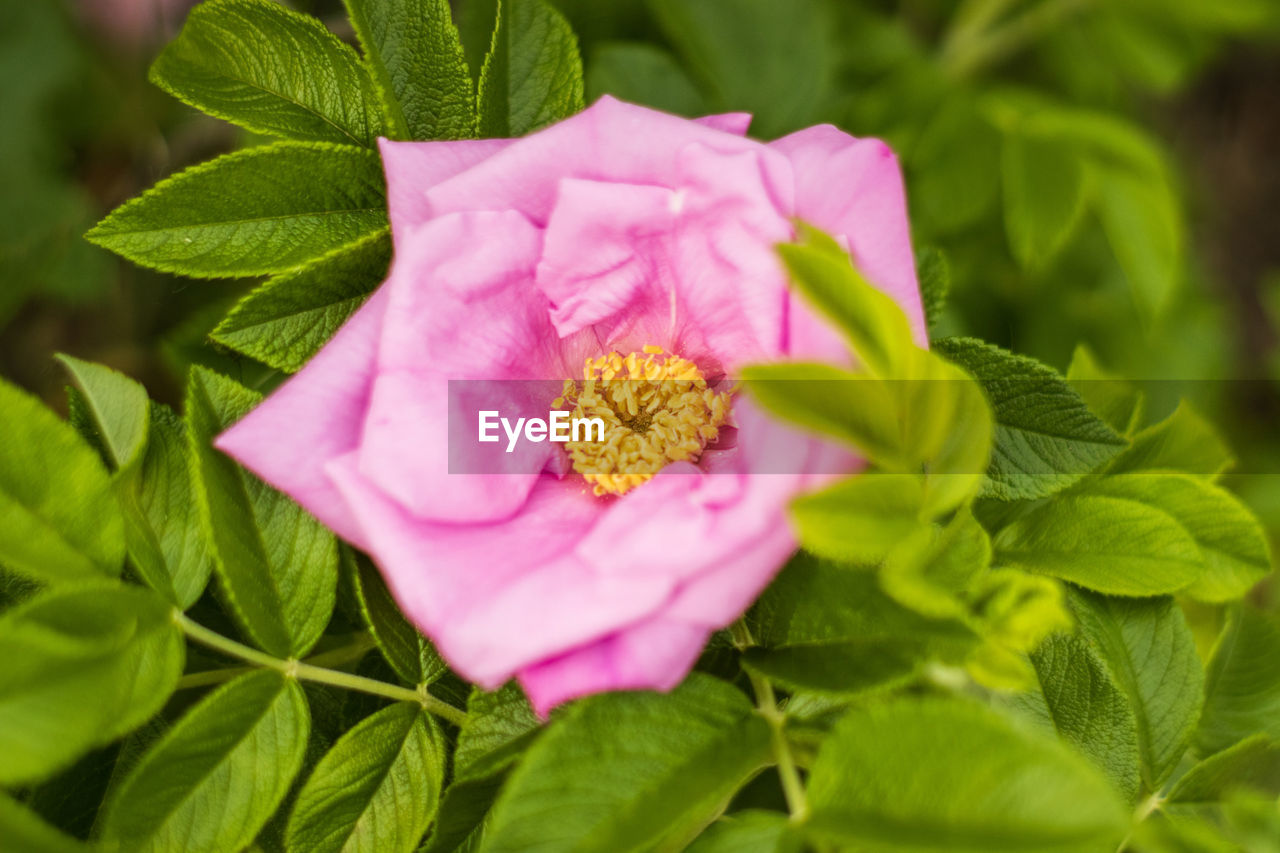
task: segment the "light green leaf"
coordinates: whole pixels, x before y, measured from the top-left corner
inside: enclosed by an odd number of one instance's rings
[[[446,665],[429,641],[412,625],[407,621],[372,561],[344,546],[342,559],[349,564],[353,584],[362,615],[384,657],[400,677],[414,685],[430,683],[446,671]]]
[[[565,716],[551,725],[512,773],[494,809],[480,848],[483,853],[562,851],[617,853],[648,849],[665,839],[691,838],[768,759],[771,729],[753,710],[745,695],[726,683],[696,673],[672,693],[619,693],[594,696],[572,707]]]
[[[920,518],[924,499],[923,481],[919,476],[872,473],[848,478],[824,489],[801,496],[791,503],[791,514],[803,547],[821,557],[866,565],[878,564],[900,541],[923,526]]]
[[[999,851],[1036,853],[1114,849],[1129,824],[1122,804],[1096,769],[1057,741],[1032,736],[982,707],[961,701],[903,699],[854,709],[847,714],[823,744],[810,774],[809,795],[812,814],[807,826],[814,835],[868,850]]]
[[[42,582],[85,580],[119,575],[124,555],[124,539],[121,518],[106,471],[97,453],[82,441],[71,426],[60,419],[31,396],[0,379],[0,473],[0,565]]]
[[[626,102],[641,104],[675,114],[694,117],[709,113],[705,100],[671,54],[656,45],[640,42],[615,42],[598,45],[593,51],[587,66],[586,86],[589,102],[608,93]]]
[[[1006,500],[1040,498],[1058,491],[1075,482],[1121,452],[1126,445],[1125,439],[1091,413],[1078,393],[1052,369],[1031,359],[972,338],[949,338],[934,342],[934,350],[972,374],[985,388],[995,412],[995,437],[987,490],[995,498]]]
[[[1258,734],[1211,756],[1194,766],[1179,780],[1167,796],[1167,802],[1176,805],[1216,803],[1225,800],[1232,789],[1247,788],[1265,793],[1272,797],[1280,796],[1280,743],[1266,734]]]
[[[44,822],[40,817],[0,791],[0,836],[12,850],[22,853],[74,853],[88,851],[87,846]]]
[[[289,372],[296,372],[324,345],[385,278],[391,255],[391,246],[387,231],[382,229],[349,246],[343,247],[321,257],[296,270],[274,277],[242,299],[209,335],[213,340],[273,367]]]
[[[1183,229],[1179,203],[1167,183],[1152,180],[1146,175],[1120,170],[1108,170],[1101,173],[1096,183],[1100,218],[1119,263],[1130,283],[1138,309],[1148,319],[1157,317],[1164,311],[1180,281]]]
[[[374,713],[347,731],[321,759],[299,793],[285,832],[285,850],[311,853],[414,852],[437,810],[443,781],[445,756],[442,737],[432,719],[419,707],[411,703],[397,703]]]
[[[1079,147],[1056,136],[1041,135],[1015,130],[1005,134],[1002,149],[1002,166],[1005,221],[1013,256],[1026,269],[1044,269],[1064,246],[1083,216],[1087,192],[1087,177],[1083,154]]]
[[[570,116],[583,108],[583,70],[576,37],[564,17],[545,0],[503,0],[499,3],[497,20],[490,48],[481,72],[477,101],[478,135],[484,137],[519,137]]]
[[[1087,641],[1074,634],[1055,634],[1044,641],[1031,655],[1039,686],[1032,692],[1016,694],[1010,699],[1010,704],[1044,725],[1048,731],[1074,746],[1104,772],[1126,802],[1134,802],[1139,791],[1140,777],[1137,723],[1126,696],[1115,683],[1105,663]]]
[[[191,106],[257,133],[291,139],[323,141],[371,146],[382,132],[381,119],[374,108],[373,86],[355,51],[329,32],[316,18],[291,11],[269,0],[208,0],[191,11],[179,36],[164,49],[151,68],[150,81]]]
[[[718,820],[705,830],[687,849],[687,853],[801,853],[804,849],[802,837],[786,815],[775,812],[750,810],[736,812]]]
[[[134,568],[145,583],[184,610],[191,606],[205,589],[213,566],[208,542],[201,525],[195,487],[192,476],[191,449],[184,422],[163,404],[151,403],[149,438],[140,466],[119,475],[115,484],[124,515],[128,553]]]
[[[149,399],[144,388],[137,382],[109,368],[61,354],[56,357],[68,370],[76,384],[95,432],[108,456],[108,464],[115,470],[127,468],[140,456],[147,441],[149,418]]]
[[[1066,379],[1088,404],[1089,408],[1115,430],[1126,436],[1131,436],[1141,422],[1145,409],[1145,395],[1126,382],[1103,370],[1090,350],[1083,345],[1078,345],[1074,353],[1066,374]],[[1132,446],[1113,462],[1113,469],[1120,459],[1134,451]]]
[[[540,732],[539,722],[522,691],[513,681],[499,690],[490,692],[474,688],[467,701],[467,720],[459,733],[454,759],[455,778],[473,780],[492,776],[509,768]]]
[[[343,0],[373,75],[392,138],[404,140],[463,139],[473,136],[475,105],[472,80],[447,0]]]
[[[326,143],[284,142],[237,151],[178,173],[115,210],[85,236],[93,242],[140,265],[163,271],[205,278],[256,276],[287,271],[338,247],[360,240],[386,227],[384,184],[379,158],[374,151]]]
[[[960,509],[946,525],[934,524],[920,527],[909,536],[904,537],[881,564],[880,583],[886,593],[905,607],[936,619],[961,617],[966,610],[956,596],[971,589],[973,581],[989,569],[992,555],[990,537],[967,507]]]
[[[167,605],[151,592],[134,586],[110,585],[104,583],[45,592],[5,611],[0,618],[0,658],[6,661],[0,675],[0,786],[34,782],[64,767],[89,750],[120,738],[159,711],[171,694],[184,666],[184,643]]]
[[[1191,475],[1171,472],[1146,473],[1103,477],[1085,486],[1090,493],[1137,501],[1157,508],[1172,516],[1195,541],[1203,558],[1203,572],[1182,593],[1198,600],[1220,603],[1241,597],[1271,571],[1271,562],[1268,543],[1260,523],[1234,495],[1211,483]]]
[[[1205,683],[1205,704],[1196,738],[1196,749],[1202,756],[1217,753],[1254,734],[1263,733],[1280,740],[1280,634],[1280,626],[1274,617],[1246,605],[1234,611],[1213,652]]]
[[[280,658],[301,657],[317,641],[328,622],[334,606],[338,557],[335,536],[289,498],[265,485],[210,445],[214,438],[258,405],[259,395],[218,374],[196,366],[191,373],[186,407],[201,513],[214,553],[215,567],[241,626],[263,649]]]
[[[296,682],[273,671],[262,670],[239,677],[201,700],[155,743],[132,768],[107,801],[99,823],[103,840],[134,852],[184,850],[193,853],[239,850],[247,846],[281,803],[302,763],[311,722],[304,694]]]
[[[1201,710],[1204,678],[1191,632],[1181,611],[1171,599],[1118,599],[1078,591],[1071,599],[1083,635],[1104,659],[1116,684],[1125,694],[1136,719],[1143,786],[1145,793],[1158,791],[1185,751]]]
[[[1097,478],[1039,505],[1001,530],[993,540],[999,564],[1052,575],[1103,593],[1135,596],[1156,595],[1181,590],[1201,578],[1206,568],[1206,559],[1195,537],[1185,527],[1180,517],[1184,507],[1171,505],[1182,495],[1165,496],[1159,492],[1160,479],[1149,477]],[[1206,521],[1206,536],[1214,530]]]
[[[1129,449],[1116,458],[1108,469],[1108,473],[1119,473],[1161,469],[1181,471],[1213,479],[1236,463],[1232,453],[1214,427],[1183,401],[1168,418],[1136,433]]]

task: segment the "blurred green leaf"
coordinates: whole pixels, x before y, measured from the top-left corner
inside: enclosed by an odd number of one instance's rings
[[[1075,350],[1066,374],[1067,381],[1080,394],[1091,410],[1116,431],[1126,436],[1131,436],[1141,422],[1145,409],[1145,396],[1128,383],[1102,369],[1089,349],[1080,344]],[[1132,443],[1112,464],[1110,470],[1115,470],[1124,458],[1135,451]]]
[[[416,850],[438,808],[444,772],[443,740],[433,720],[419,707],[411,703],[394,703],[351,727],[322,758],[298,795],[285,834],[285,850],[316,853],[400,851],[406,853]]]
[[[712,823],[687,849],[688,853],[800,853],[804,848],[802,836],[786,815],[780,813],[750,810],[735,812]]]
[[[287,372],[296,372],[324,345],[385,278],[392,253],[387,230],[380,230],[350,245],[335,250],[295,270],[274,277],[242,299],[209,335],[213,340],[271,366]]]
[[[1181,278],[1180,270],[1183,236],[1179,205],[1168,186],[1143,176],[1116,171],[1102,173],[1097,181],[1100,217],[1117,258],[1130,282],[1139,310],[1148,318],[1157,317],[1165,311]]]
[[[473,84],[447,0],[343,0],[372,72],[391,138],[403,140],[464,139],[472,137],[476,114]]]
[[[1146,794],[1158,791],[1186,750],[1201,710],[1204,677],[1191,632],[1181,611],[1170,598],[1123,599],[1078,592],[1071,599],[1082,633],[1105,660],[1116,685],[1125,693],[1137,723],[1143,787]]]
[[[1077,147],[1056,137],[1014,131],[1005,134],[1002,147],[1002,169],[1005,223],[1013,255],[1025,269],[1043,270],[1063,248],[1084,214],[1088,185],[1083,155]]]
[[[1280,743],[1265,734],[1258,734],[1211,756],[1195,765],[1176,783],[1166,799],[1170,804],[1179,805],[1221,802],[1232,789],[1245,788],[1265,793],[1272,797],[1280,796]]]
[[[371,146],[383,132],[371,82],[355,51],[332,34],[314,17],[293,12],[269,0],[208,0],[191,11],[179,36],[166,47],[151,68],[150,81],[187,104],[258,133],[290,139],[322,141]]]
[[[955,700],[901,699],[851,710],[823,744],[810,774],[809,793],[812,814],[807,827],[814,835],[858,848],[975,851],[1112,850],[1126,831],[1128,820],[1121,803],[1097,770],[1056,741],[1032,736],[977,705]]]
[[[261,482],[210,445],[214,438],[249,412],[261,400],[259,395],[218,374],[199,367],[192,369],[186,405],[189,437],[193,451],[200,510],[213,551],[215,566],[236,617],[250,637],[265,650],[280,658],[301,657],[314,645],[325,628],[334,607],[338,557],[335,536],[289,498]]]
[[[92,241],[142,266],[197,277],[244,277],[287,271],[336,248],[358,241],[386,227],[384,181],[377,153],[360,148],[313,142],[284,142],[237,151],[190,168],[164,180],[150,190],[116,209],[85,236]]]
[[[873,566],[884,558],[901,540],[923,525],[920,519],[924,499],[922,478],[910,475],[872,474],[851,477],[821,490],[803,495],[791,503],[791,513],[803,547],[821,557]]]
[[[311,721],[305,698],[299,684],[275,671],[262,670],[239,677],[201,700],[140,758],[109,798],[99,825],[103,841],[131,851],[237,851],[248,846],[282,801],[303,760]]]
[[[934,350],[970,373],[982,384],[994,408],[995,436],[987,492],[998,499],[1009,500],[1045,497],[1070,485],[1122,451],[1127,441],[1091,413],[1078,393],[1057,372],[1035,360],[972,338],[948,338],[934,342]]]
[[[137,382],[109,368],[60,354],[56,357],[70,373],[78,388],[95,432],[108,456],[107,462],[113,470],[126,469],[140,457],[147,442],[149,423],[149,399],[144,388]]]
[[[0,744],[0,785],[32,783],[66,766],[92,748],[112,742],[157,714],[172,692],[184,665],[184,643],[165,602],[140,587],[98,584],[62,589],[38,595],[0,615],[0,654],[7,663],[0,670]]]
[[[0,379],[0,430],[6,438],[0,444],[0,531],[0,564],[42,582],[81,581],[120,574],[124,554],[124,537],[120,514],[106,471],[97,454],[76,435],[75,430],[26,393]]]
[[[695,117],[709,112],[705,100],[671,54],[651,44],[618,42],[599,45],[592,53],[587,68],[586,82],[587,100],[592,101],[606,93],[625,101],[649,106],[682,116]]]
[[[1165,469],[1186,472],[1204,477],[1214,478],[1234,465],[1235,460],[1230,450],[1213,426],[1182,401],[1173,413],[1162,421],[1140,431],[1134,436],[1130,447],[1113,461],[1107,473],[1134,472]]]
[[[498,5],[498,14],[491,45],[480,76],[477,101],[478,135],[484,137],[519,137],[570,116],[583,108],[583,70],[576,37],[563,16],[544,0],[503,0]]]
[[[38,816],[0,791],[0,838],[4,838],[12,850],[22,853],[74,853],[88,851],[87,846],[47,824]]]
[[[646,692],[597,695],[577,704],[541,736],[514,771],[494,807],[491,822],[480,845],[482,853],[550,851],[568,849],[614,853],[646,849],[662,841],[687,840],[721,809],[735,790],[769,760],[770,729],[739,690],[708,676],[696,673],[668,695]]]
[[[1241,605],[1232,614],[1214,650],[1208,666],[1204,689],[1205,703],[1195,740],[1197,752],[1204,756],[1220,752],[1255,734],[1263,733],[1280,740],[1280,642],[1280,628],[1275,617],[1247,605]]]

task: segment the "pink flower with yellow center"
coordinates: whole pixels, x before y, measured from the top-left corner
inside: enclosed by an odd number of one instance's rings
[[[748,115],[687,120],[606,98],[570,119],[522,139],[381,144],[395,254],[388,280],[305,368],[217,441],[217,445],[375,559],[400,605],[460,674],[489,689],[517,676],[540,713],[570,698],[609,689],[672,688],[691,669],[710,633],[739,617],[797,547],[785,510],[792,497],[859,462],[842,451],[771,419],[736,391],[732,378],[745,364],[792,359],[849,362],[842,336],[792,292],[773,248],[793,238],[796,219],[809,221],[845,242],[861,272],[905,309],[919,343],[925,336],[899,167],[888,146],[818,125],[767,144],[745,138]],[[604,441],[524,442],[511,454],[496,453],[500,473],[456,473],[494,446],[463,442],[449,420],[459,379],[504,388],[517,408],[561,408],[605,422]]]

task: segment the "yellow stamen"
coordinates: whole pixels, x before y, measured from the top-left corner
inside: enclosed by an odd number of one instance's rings
[[[555,408],[572,405],[571,418],[600,418],[605,424],[604,441],[570,441],[564,445],[575,469],[592,485],[595,495],[621,495],[645,482],[672,461],[696,461],[707,446],[717,440],[730,412],[730,392],[711,389],[696,364],[673,354],[661,359],[663,348],[646,344],[641,351],[622,355],[616,352],[586,360],[581,384],[565,379],[562,395],[553,402]]]

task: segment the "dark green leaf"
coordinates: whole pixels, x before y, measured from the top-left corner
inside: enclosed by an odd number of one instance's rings
[[[263,649],[281,658],[300,657],[316,642],[329,620],[334,605],[338,557],[335,536],[290,499],[261,482],[210,445],[213,438],[249,412],[261,400],[257,394],[213,372],[197,367],[191,373],[187,402],[188,430],[194,456],[201,514],[214,552],[215,568],[242,627]]]
[[[184,666],[184,643],[164,601],[142,588],[117,585],[93,585],[57,590],[30,599],[0,615],[0,656],[7,662],[0,672],[0,780],[5,785],[35,781],[66,765],[90,749],[110,743],[143,723],[165,704]]]
[[[197,277],[242,277],[285,272],[327,252],[369,236],[386,227],[384,181],[377,153],[368,150],[326,143],[283,142],[236,152],[184,170],[116,209],[88,233],[88,239],[142,266]]]
[[[946,257],[939,249],[927,247],[917,252],[918,277],[927,327],[930,338],[936,337],[944,317],[951,284],[951,271]]]
[[[809,784],[812,833],[860,849],[1043,853],[1047,851],[1085,851],[1114,849],[1129,824],[1122,804],[1096,769],[1053,739],[1034,737],[979,706],[961,701],[904,699],[851,710],[825,741],[812,768]]]
[[[489,777],[509,768],[540,732],[539,722],[522,691],[513,681],[497,691],[487,692],[474,688],[467,702],[467,720],[459,733],[454,759],[454,774],[458,779],[477,779]]]
[[[583,109],[583,75],[577,40],[567,22],[546,0],[504,0],[499,5],[498,19],[480,77],[477,106],[479,135],[483,137],[519,137],[569,116]]]
[[[1036,361],[972,338],[949,338],[935,342],[934,349],[972,374],[985,388],[995,412],[995,436],[987,492],[1002,500],[1040,498],[1067,487],[1121,452],[1127,441],[1091,413],[1078,393],[1053,370]]]
[[[328,31],[316,18],[291,11],[269,0],[208,0],[192,10],[179,36],[165,48],[151,68],[151,81],[189,105],[258,133],[293,139],[371,145],[382,132],[381,119],[374,107],[374,89],[354,50]]]
[[[397,703],[374,713],[346,732],[322,758],[299,793],[285,834],[285,850],[309,853],[353,853],[357,851],[410,853],[417,848],[439,805],[445,758],[442,739],[434,722],[421,708],[411,703]]]
[[[354,585],[362,615],[384,657],[399,676],[414,685],[430,683],[446,671],[446,665],[429,641],[411,624],[407,621],[378,570],[369,559],[344,548],[344,559],[349,560]]]
[[[385,278],[391,255],[391,246],[387,231],[381,230],[352,245],[340,248],[294,271],[276,276],[241,300],[209,335],[213,340],[273,367],[289,372],[297,371],[315,354]]]
[[[1072,599],[1082,634],[1104,659],[1117,686],[1125,693],[1136,720],[1143,786],[1146,793],[1158,791],[1183,755],[1200,714],[1204,678],[1191,632],[1181,611],[1171,599],[1120,599],[1079,592]]]
[[[1213,652],[1205,683],[1205,706],[1196,736],[1196,749],[1202,755],[1217,753],[1254,734],[1263,732],[1280,741],[1280,627],[1274,617],[1243,604],[1231,617]]]
[[[100,827],[103,840],[131,851],[217,851],[240,850],[249,844],[282,801],[304,758],[310,722],[305,696],[296,682],[273,671],[263,670],[239,677],[200,701],[135,764],[107,802]]]
[[[475,108],[473,83],[447,0],[343,0],[373,75],[392,138],[404,140],[463,139],[473,136]]]
[[[652,44],[618,42],[603,44],[595,48],[587,65],[586,87],[589,101],[593,101],[601,95],[608,94],[628,102],[641,104],[675,114],[693,117],[709,112],[704,99],[670,53]]]
[[[548,729],[513,772],[496,805],[480,848],[484,853],[576,850],[615,853],[647,849],[663,840],[688,839],[716,814],[738,787],[768,761],[770,730],[742,693],[727,684],[696,673],[672,693],[620,693],[596,696],[581,702]]]
[[[0,380],[0,474],[0,564],[42,582],[96,579],[119,574],[124,557],[124,536],[118,507],[113,496],[107,473],[97,453],[84,443],[69,426],[31,396]]]
[[[60,354],[57,359],[65,366],[75,382],[97,437],[108,456],[108,464],[115,470],[127,468],[140,456],[147,441],[149,420],[149,401],[145,389],[135,381],[109,368]]]

